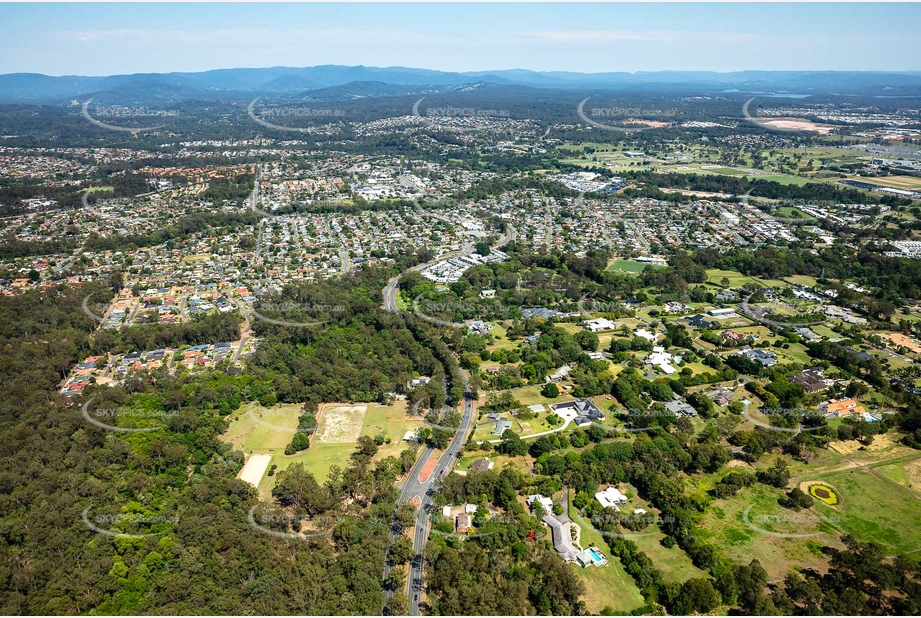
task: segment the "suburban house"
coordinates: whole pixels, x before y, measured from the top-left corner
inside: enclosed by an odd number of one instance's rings
[[[711,328],[715,326],[719,326],[718,322],[714,320],[709,320],[704,316],[700,314],[683,318],[692,326],[699,328]]]
[[[482,472],[490,470],[494,467],[494,462],[486,458],[485,458],[474,461],[471,467],[472,471]]]
[[[546,514],[541,520],[550,527],[553,540],[554,548],[565,562],[574,562],[579,552],[572,543],[571,528],[571,523],[562,523],[550,514]]]
[[[592,332],[596,332],[608,330],[612,330],[616,328],[616,323],[605,318],[597,318],[595,319],[583,321],[582,324],[586,329]]]
[[[732,341],[737,343],[745,340],[747,336],[728,329],[724,330],[720,333],[720,337],[724,340]]]
[[[456,532],[462,533],[466,533],[469,529],[471,525],[471,519],[468,513],[464,512],[459,514],[456,518]]]
[[[687,312],[693,309],[689,306],[683,303],[675,301],[669,301],[671,302],[666,302],[664,308],[666,312],[674,314]]]
[[[470,332],[481,335],[486,333],[493,329],[493,324],[486,323],[480,320],[474,320],[469,323]]]
[[[795,333],[803,339],[810,342],[818,340],[822,338],[816,333],[807,327],[798,327],[793,329],[794,334]]]
[[[790,380],[793,382],[799,384],[804,387],[807,393],[815,393],[825,390],[828,386],[829,381],[824,378],[823,369],[816,366],[815,368],[805,369]]]
[[[627,497],[616,488],[612,486],[602,491],[595,494],[596,500],[601,504],[603,508],[613,508],[619,512],[620,510],[618,505],[627,503]]]
[[[725,318],[736,317],[736,310],[733,308],[715,308],[717,309],[712,309],[707,312],[709,316],[720,319]]]
[[[536,307],[532,308],[526,308],[521,310],[523,318],[536,318],[549,319],[558,315],[558,312],[542,307]]]
[[[645,329],[638,329],[633,332],[635,337],[639,337],[647,340],[651,342],[655,342],[657,338],[657,335]]]
[[[664,348],[660,346],[655,346],[652,352],[644,361],[647,365],[659,367],[664,374],[669,375],[676,373],[677,369],[671,365],[672,359],[672,355],[664,350]]]
[[[676,396],[673,400],[664,404],[665,408],[678,417],[697,416],[698,412],[694,407],[682,400]]]
[[[547,377],[547,382],[559,382],[564,380],[572,370],[572,367],[568,365],[564,365],[559,368],[553,373]]]
[[[491,299],[496,297],[496,290],[492,289],[484,289],[480,291],[479,296],[482,299]]]
[[[722,386],[719,386],[704,394],[715,403],[720,406],[725,406],[732,402],[734,398],[734,392]]]
[[[431,377],[422,376],[424,377],[415,378],[410,380],[407,385],[407,388],[413,388],[419,386],[423,386],[427,384],[431,381]]]
[[[512,427],[511,421],[506,420],[498,420],[496,426],[491,433],[492,435],[501,436],[504,432]]]
[[[824,402],[819,405],[819,410],[825,413],[826,417],[842,417],[854,415],[862,415],[866,414],[866,410],[853,398],[848,398],[839,400],[831,400]]]
[[[535,501],[540,503],[546,513],[552,513],[553,507],[553,503],[551,499],[547,497],[543,496],[539,494],[530,495],[526,498],[526,502],[529,507],[531,507]]]
[[[574,401],[550,404],[551,410],[556,413],[563,412],[572,412],[576,414],[575,423],[580,427],[589,425],[593,422],[604,420],[604,415],[590,399],[582,399]]]
[[[738,300],[738,295],[736,291],[730,290],[723,290],[718,293],[714,297],[716,301],[723,302],[733,302]]]
[[[756,349],[746,346],[740,349],[740,354],[745,357],[754,362],[757,362],[766,367],[772,366],[777,364],[776,355],[772,352],[761,349]]]

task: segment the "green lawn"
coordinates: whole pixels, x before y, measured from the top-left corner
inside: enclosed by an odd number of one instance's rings
[[[838,528],[863,541],[873,541],[882,544],[888,553],[900,553],[921,549],[921,502],[918,495],[907,489],[903,489],[864,470],[847,470],[823,476],[819,479],[828,483],[837,491],[841,501],[837,508],[816,501],[818,511],[830,518],[836,518]]]
[[[297,427],[301,404],[280,404],[268,409],[254,403],[243,405],[231,415],[228,429],[221,438],[225,441],[233,445],[235,449],[248,453],[255,452],[269,452],[282,451],[291,441]]]
[[[316,479],[321,483],[328,478],[329,470],[334,464],[343,468],[347,467],[350,455],[354,452],[356,444],[339,444],[311,444],[309,449],[287,457],[283,452],[273,454],[270,465],[277,465],[276,474],[294,463],[306,463],[309,471],[313,473]],[[270,491],[274,487],[275,477],[266,476],[259,487],[261,495],[264,491]]]
[[[773,581],[781,578],[794,568],[815,568],[823,571],[828,561],[820,548],[826,545],[841,547],[836,531],[827,524],[814,523],[822,513],[817,513],[810,517],[803,511],[796,513],[780,506],[777,501],[785,493],[779,489],[756,483],[731,497],[714,501],[708,508],[695,533],[735,562],[747,564],[753,559],[758,559]],[[762,531],[786,534],[809,534],[814,536],[795,538],[775,536]],[[744,521],[743,515],[749,507],[748,518],[750,525]]]
[[[610,262],[606,270],[617,271],[622,271],[637,274],[642,272],[646,267],[655,268],[661,268],[662,266],[637,262],[632,260],[616,259]]]
[[[570,566],[584,582],[586,586],[585,602],[589,611],[595,614],[608,605],[620,615],[629,615],[631,611],[643,606],[645,602],[632,577],[625,570],[618,558],[612,556],[603,536],[578,514],[578,510],[570,505],[569,516],[581,529],[581,544],[583,548],[593,545],[597,546],[609,559],[608,566],[582,568],[574,564]]]

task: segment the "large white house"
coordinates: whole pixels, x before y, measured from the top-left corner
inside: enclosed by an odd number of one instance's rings
[[[595,332],[608,330],[612,330],[616,328],[616,323],[605,318],[597,318],[595,319],[583,321],[582,324],[588,331]]]
[[[626,503],[628,498],[613,486],[595,494],[596,500],[605,508],[613,508],[618,511],[620,510],[617,505]]]

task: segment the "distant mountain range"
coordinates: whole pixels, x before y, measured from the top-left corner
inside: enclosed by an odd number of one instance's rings
[[[305,68],[280,67],[224,69],[193,73],[132,74],[101,77],[71,76],[54,77],[40,74],[22,73],[0,75],[0,103],[65,104],[76,98],[82,101],[92,96],[148,102],[240,98],[259,96],[305,96],[316,99],[345,99],[457,90],[477,84],[487,84],[573,90],[739,91],[756,93],[843,94],[921,96],[921,72],[755,71],[724,73],[692,71],[582,73],[572,72],[540,72],[521,69],[459,73],[402,67],[376,67],[325,65]]]

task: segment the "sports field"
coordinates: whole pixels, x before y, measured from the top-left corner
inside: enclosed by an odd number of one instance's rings
[[[318,426],[313,438],[318,443],[324,444],[343,443],[355,443],[360,435],[368,405],[321,404],[318,415]]]
[[[272,454],[252,454],[249,458],[239,473],[238,478],[256,487],[259,485],[272,458]]]
[[[888,176],[886,177],[864,177],[852,178],[849,180],[855,180],[887,187],[908,190],[917,190],[921,189],[921,178],[910,176]]]
[[[265,472],[270,465],[276,466],[276,474],[294,463],[306,463],[319,482],[325,481],[332,466],[347,467],[360,435],[375,437],[381,435],[390,439],[390,444],[381,445],[374,459],[379,460],[389,456],[396,456],[409,445],[402,441],[403,435],[418,428],[422,422],[420,418],[408,415],[405,399],[391,405],[336,403],[323,404],[320,409],[317,430],[310,436],[310,448],[293,455],[283,454],[296,430],[303,404],[280,404],[271,408],[265,408],[254,403],[245,404],[231,416],[230,426],[222,438],[251,458],[261,454],[271,458],[259,471],[260,480],[252,478],[258,486],[262,496],[268,495],[275,483],[275,476],[266,476]],[[256,475],[254,463],[249,475]]]

